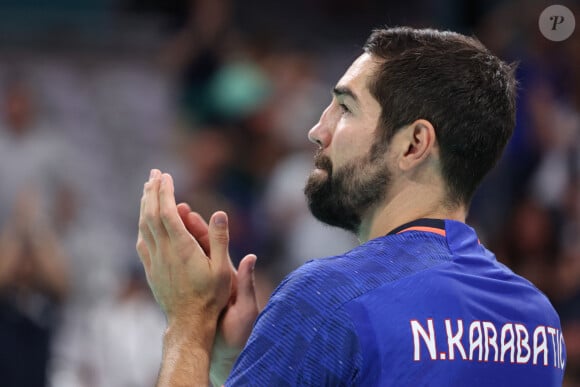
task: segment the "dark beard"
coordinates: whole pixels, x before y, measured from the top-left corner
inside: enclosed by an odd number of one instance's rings
[[[368,155],[360,159],[352,161],[334,172],[330,159],[319,152],[315,157],[315,166],[326,172],[326,176],[322,176],[317,173],[310,174],[304,190],[310,210],[315,218],[329,225],[339,227],[357,234],[360,228],[362,217],[367,211],[384,199],[390,180],[390,175],[384,162],[374,154],[374,149]]]

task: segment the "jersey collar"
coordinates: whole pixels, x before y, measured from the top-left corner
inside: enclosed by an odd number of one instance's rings
[[[418,231],[429,232],[437,234],[442,236],[446,236],[445,226],[445,222],[443,219],[439,219],[421,218],[402,225],[394,229],[387,234],[388,235],[400,234],[409,231]]]

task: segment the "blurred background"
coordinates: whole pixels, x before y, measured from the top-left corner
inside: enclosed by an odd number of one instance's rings
[[[231,255],[235,262],[249,252],[258,254],[257,281],[262,306],[284,275],[309,259],[340,253],[356,245],[356,240],[347,233],[321,225],[309,215],[302,192],[315,148],[305,137],[330,99],[330,89],[358,54],[372,27],[403,25],[449,29],[476,36],[503,60],[520,62],[517,74],[520,85],[516,131],[504,157],[476,194],[468,221],[499,259],[530,280],[548,295],[560,314],[568,352],[566,386],[580,386],[580,35],[578,28],[568,40],[556,43],[543,38],[538,29],[538,16],[552,1],[420,0],[391,1],[365,0],[272,1],[268,0],[0,0],[0,260],[0,377],[4,386],[106,387],[153,386],[160,359],[164,320],[150,294],[135,249],[139,201],[150,168],[156,167],[175,175],[178,200],[186,201],[206,217],[219,208],[227,211],[231,219]],[[580,24],[579,2],[559,1],[572,10]]]

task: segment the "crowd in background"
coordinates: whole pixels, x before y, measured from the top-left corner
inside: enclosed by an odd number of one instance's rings
[[[0,7],[0,82],[0,377],[6,386],[100,387],[153,386],[160,358],[164,320],[150,293],[134,248],[141,191],[150,168],[157,167],[174,175],[178,201],[186,201],[207,219],[217,208],[227,211],[231,220],[231,256],[235,263],[248,252],[257,254],[256,278],[260,306],[287,273],[309,259],[341,253],[357,245],[353,235],[320,224],[309,213],[301,190],[312,165],[315,146],[307,141],[307,133],[330,100],[330,88],[358,53],[371,28],[386,24],[451,29],[476,36],[502,59],[519,62],[517,73],[519,84],[517,125],[514,136],[496,170],[490,174],[474,198],[468,221],[499,259],[543,290],[560,313],[568,354],[565,386],[580,386],[580,70],[580,35],[577,30],[567,41],[556,43],[543,38],[537,27],[538,16],[549,3],[542,1],[511,1],[409,0],[404,2],[327,0],[290,2],[215,0],[177,1],[87,1],[84,8],[77,2],[59,0],[34,10],[33,1],[14,1]],[[565,4],[579,17],[580,6],[573,2]],[[35,23],[25,22],[33,14]]]

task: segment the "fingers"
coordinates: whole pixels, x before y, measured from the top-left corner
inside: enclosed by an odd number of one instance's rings
[[[191,226],[190,232],[194,235],[204,250],[209,256],[210,252],[209,231],[208,225],[201,215],[196,212],[191,212],[188,216],[188,222]]]
[[[150,179],[144,185],[143,194],[141,199],[139,220],[138,227],[138,235],[136,247],[137,251],[146,271],[150,266],[150,252],[155,250],[155,242],[147,221],[147,217],[146,213],[148,201],[147,200],[151,195],[151,181],[155,173],[153,169],[150,175]]]
[[[191,234],[198,242],[208,257],[210,253],[209,236],[209,232],[208,225],[201,215],[196,212],[192,212],[189,206],[185,203],[180,203],[177,207],[178,213],[186,228]]]
[[[191,211],[191,209],[189,205],[187,203],[183,202],[177,205],[177,210],[179,215],[182,220],[184,220]],[[186,227],[187,229],[187,224]]]
[[[149,275],[151,264],[151,255],[167,237],[167,232],[160,217],[160,205],[159,201],[162,176],[161,172],[157,169],[152,169],[149,180],[145,183],[143,195],[141,201],[139,225],[139,231],[136,246],[137,251],[144,267],[147,275]]]
[[[148,241],[147,234],[147,230],[142,234],[148,244],[151,252],[166,238],[167,234],[160,217],[159,196],[159,190],[161,182],[161,172],[156,169],[152,169],[149,181],[145,184],[143,200],[143,217],[148,229],[149,233],[152,238]]]
[[[141,205],[139,225],[139,233],[136,248],[145,267],[149,268],[152,254],[171,240],[180,241],[190,240],[192,235],[208,257],[213,245],[216,249],[211,258],[216,261],[218,267],[226,261],[230,265],[228,252],[229,236],[227,221],[227,215],[223,212],[217,212],[212,219],[211,228],[198,213],[192,212],[189,206],[185,203],[176,204],[175,199],[173,178],[168,174],[153,168],[149,181],[145,184]]]
[[[222,211],[217,211],[211,216],[209,227],[209,242],[211,254],[211,259],[216,263],[216,267],[224,268],[227,264],[229,268],[230,263],[228,251],[229,241],[228,219],[226,213]]]
[[[148,248],[146,243],[141,232],[139,232],[136,245],[136,249],[143,265],[146,273],[148,275],[150,268],[151,264],[150,249]]]
[[[166,173],[163,173],[160,178],[159,195],[159,216],[164,228],[170,239],[176,240],[184,236],[184,232],[186,231],[185,227],[179,215],[174,195],[174,186],[172,176]]]
[[[237,297],[236,302],[242,304],[244,308],[250,309],[252,306],[257,310],[257,304],[255,291],[254,272],[255,265],[257,258],[255,254],[249,254],[244,257],[239,264],[237,276]]]

